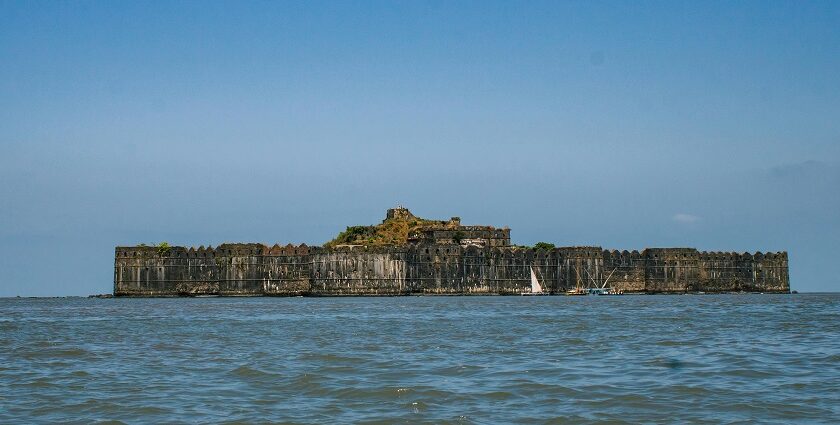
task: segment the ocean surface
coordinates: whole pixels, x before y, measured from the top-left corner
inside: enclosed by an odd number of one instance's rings
[[[800,294],[796,295],[739,295],[532,297],[255,298],[132,299],[0,299],[0,423],[311,423],[713,423],[840,423],[840,294]]]

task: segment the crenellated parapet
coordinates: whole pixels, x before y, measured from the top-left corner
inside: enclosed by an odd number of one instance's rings
[[[527,292],[530,287],[530,270],[534,270],[545,291],[559,294],[575,288],[610,287],[628,293],[740,292],[789,292],[787,253],[740,253],[702,252],[688,248],[651,248],[640,251],[605,250],[599,247],[563,247],[547,250],[511,246],[499,247],[454,244],[383,246],[344,245],[332,248],[312,247],[305,245],[222,244],[217,247],[172,247],[164,251],[154,247],[117,247],[115,258],[115,294],[151,296],[200,295],[393,295],[420,294],[513,294]]]
[[[116,247],[114,295],[157,296],[200,295],[300,295],[309,291],[310,255],[314,250],[304,244],[280,246],[276,244],[272,247],[255,243],[226,243],[215,247],[168,247],[164,248],[143,246],[131,247]]]
[[[699,280],[701,287],[711,292],[722,291],[780,292],[789,292],[788,260],[786,252],[749,253],[723,252],[701,252],[699,256],[701,274]]]

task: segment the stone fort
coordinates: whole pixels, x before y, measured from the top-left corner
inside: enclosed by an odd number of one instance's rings
[[[525,247],[511,245],[510,229],[487,226],[463,226],[458,217],[440,221],[416,218],[408,209],[400,207],[388,210],[385,220],[379,225],[349,227],[335,239],[321,246],[244,243],[225,243],[216,247],[120,246],[115,249],[114,296],[307,296],[455,294],[521,294],[530,292],[530,270],[534,270],[546,293],[563,294],[572,289],[607,285],[624,293],[752,292],[785,293],[790,291],[787,252],[766,253],[702,252],[692,248],[652,248],[630,251],[607,250],[594,246],[556,247],[549,246]]]

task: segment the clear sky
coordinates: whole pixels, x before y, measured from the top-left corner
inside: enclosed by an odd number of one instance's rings
[[[226,241],[321,244],[348,225],[377,223],[397,202],[428,218],[462,217],[464,224],[510,225],[514,243],[530,244],[543,240],[562,245],[593,245],[622,249],[688,245],[702,250],[789,251],[792,288],[802,291],[840,291],[840,2],[535,2],[115,2],[0,1],[0,295],[82,295],[112,291],[114,246],[165,241],[180,245],[217,245]]]

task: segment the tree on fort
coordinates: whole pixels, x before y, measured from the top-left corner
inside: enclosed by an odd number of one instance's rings
[[[171,250],[171,247],[169,243],[165,241],[163,241],[154,246],[156,247],[160,256],[164,256],[168,255]]]
[[[334,244],[341,244],[354,243],[359,241],[360,239],[364,239],[366,234],[369,234],[370,232],[369,226],[348,226],[345,231],[341,232],[332,242]]]
[[[539,242],[534,245],[535,250],[552,250],[556,248],[555,244],[546,242]]]

